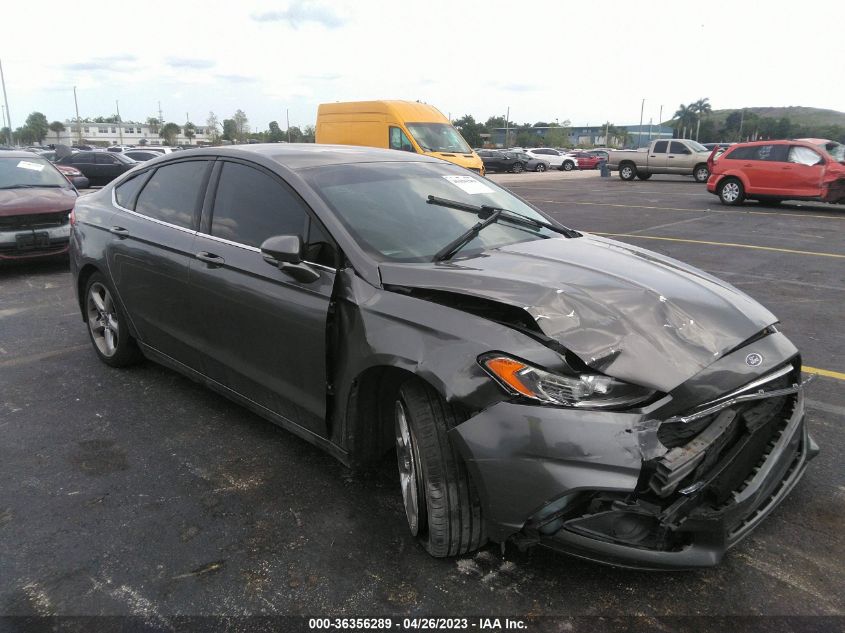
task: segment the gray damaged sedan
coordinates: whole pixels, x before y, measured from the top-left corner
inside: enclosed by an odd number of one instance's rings
[[[150,160],[77,204],[72,220],[71,261],[80,308],[96,353],[108,365],[122,366],[146,357],[192,377],[354,466],[373,461],[395,449],[404,507],[411,533],[434,557],[462,554],[490,541],[538,544],[605,563],[651,569],[713,566],[786,497],[818,450],[805,427],[800,353],[776,327],[777,318],[745,294],[710,275],[655,253],[567,228],[494,183],[437,159],[386,150],[313,145],[259,145],[197,150]]]

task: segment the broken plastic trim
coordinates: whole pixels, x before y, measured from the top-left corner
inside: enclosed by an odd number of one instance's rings
[[[685,424],[720,411],[737,403],[787,395],[797,393],[805,382],[793,384],[791,387],[770,391],[761,390],[751,394],[745,393],[790,373],[795,370],[793,366],[787,365],[724,396],[713,402],[705,404],[704,408],[687,415],[674,416],[666,419],[665,423],[680,423]]]

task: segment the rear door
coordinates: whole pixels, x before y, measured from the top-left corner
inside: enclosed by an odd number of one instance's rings
[[[665,173],[667,168],[667,159],[669,147],[669,141],[656,141],[649,152],[648,161],[648,171],[652,173]]]
[[[107,257],[118,294],[137,332],[139,340],[160,352],[193,369],[200,370],[195,324],[191,321],[188,278],[198,220],[212,161],[207,158],[166,163],[154,170],[147,170],[121,183],[113,192],[115,206],[119,210],[112,216],[110,229],[114,236],[107,249]]]
[[[215,172],[216,186],[210,192],[191,264],[191,302],[197,330],[202,338],[203,365],[210,378],[274,413],[324,436],[327,392],[326,354],[327,320],[336,271],[336,247],[300,197],[280,177],[258,165],[245,161],[227,159],[218,162]],[[303,237],[303,256],[319,273],[319,279],[310,283],[299,282],[266,261],[258,247],[269,237],[295,234]]]

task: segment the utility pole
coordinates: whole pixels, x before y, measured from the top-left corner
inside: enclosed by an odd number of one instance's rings
[[[605,147],[610,147],[609,140],[609,121],[606,122],[605,131]]]
[[[120,101],[116,100],[117,125],[118,126],[119,140],[120,144],[123,145],[123,140],[122,123],[119,110],[119,102]]]
[[[163,113],[161,107],[161,103],[159,100],[158,104],[159,122],[162,126],[164,122],[163,117]]]
[[[661,105],[660,108],[658,122],[658,138],[662,138],[662,115],[663,105]]]
[[[286,126],[288,143],[290,143],[291,139],[290,129],[289,116],[289,109],[286,108]]]
[[[80,145],[82,144],[82,134],[81,121],[79,115],[78,103],[76,89],[75,85],[73,89],[76,115],[77,131],[77,144]]]
[[[639,126],[638,135],[637,149],[639,149],[641,144],[641,137],[643,124],[643,120],[644,108],[645,98],[642,99],[641,110],[640,122]]]
[[[505,120],[506,125],[505,126],[505,131],[504,148],[506,149],[508,145],[509,123],[509,107],[508,105]]]
[[[2,87],[5,106],[5,110],[8,129],[8,135],[9,145],[13,146],[12,125],[5,84],[5,80],[2,67],[2,61],[0,61],[0,83],[2,83]]]
[[[649,145],[651,143],[652,131],[652,120],[650,117],[649,124],[649,128],[648,141]]]

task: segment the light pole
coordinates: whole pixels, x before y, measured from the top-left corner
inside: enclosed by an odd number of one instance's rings
[[[76,115],[77,133],[77,144],[80,145],[82,144],[82,132],[81,121],[79,115],[78,103],[76,89],[75,85],[73,89]]]
[[[5,114],[7,123],[8,131],[8,135],[9,145],[12,146],[13,144],[12,129],[12,125],[5,84],[5,80],[2,67],[2,61],[0,61],[0,83],[2,83],[2,87],[5,106]]]
[[[638,136],[637,149],[639,149],[641,144],[641,137],[642,133],[643,121],[644,108],[645,98],[642,98],[640,122],[638,132]]]

